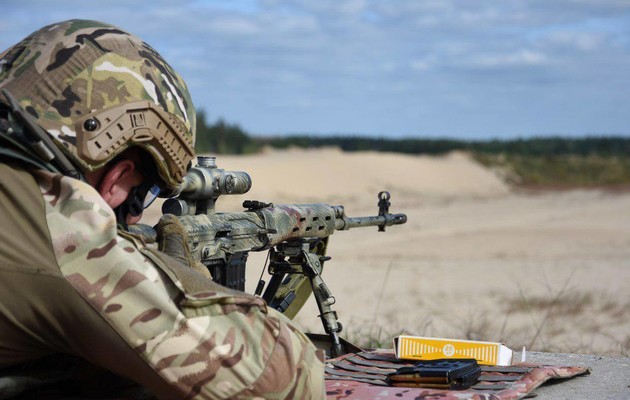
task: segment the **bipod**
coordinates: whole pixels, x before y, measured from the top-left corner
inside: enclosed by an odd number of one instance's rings
[[[309,279],[311,289],[317,303],[323,327],[331,342],[330,354],[333,358],[343,354],[343,350],[338,333],[342,331],[342,325],[337,320],[337,314],[332,307],[335,303],[335,298],[321,277],[324,262],[331,258],[324,255],[326,243],[322,246],[318,246],[323,239],[300,239],[293,241],[287,242],[270,249],[270,261],[268,271],[272,276],[263,298],[271,307],[283,312],[287,309],[296,297],[295,291],[291,290],[279,298],[276,295],[280,286],[293,276],[303,276]]]

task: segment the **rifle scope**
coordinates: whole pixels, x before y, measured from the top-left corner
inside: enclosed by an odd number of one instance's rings
[[[216,157],[206,156],[199,156],[197,165],[189,170],[182,183],[176,192],[170,195],[178,197],[169,199],[163,204],[163,211],[177,215],[191,214],[204,212],[208,209],[213,209],[213,205],[217,198],[223,195],[237,195],[246,193],[251,189],[252,183],[251,177],[246,172],[240,171],[226,171],[217,167],[216,162]]]

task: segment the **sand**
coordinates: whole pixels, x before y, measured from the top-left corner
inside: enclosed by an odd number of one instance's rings
[[[335,307],[345,328],[343,336],[365,344],[370,337],[380,345],[389,346],[392,336],[403,331],[410,334],[503,341],[516,350],[526,345],[530,350],[625,355],[630,351],[630,232],[630,193],[614,193],[598,190],[581,190],[546,192],[526,192],[513,189],[490,170],[476,163],[465,153],[454,153],[441,157],[375,153],[343,153],[336,149],[269,151],[251,156],[219,156],[216,163],[223,169],[248,171],[255,183],[249,194],[219,199],[218,210],[238,210],[243,199],[253,199],[277,203],[325,202],[332,205],[343,204],[349,216],[371,215],[377,213],[376,194],[382,189],[392,193],[392,212],[406,212],[409,222],[380,234],[373,228],[334,233],[327,252],[333,259],[326,264],[323,275],[337,301]],[[309,301],[296,319],[308,331],[322,331],[315,302]],[[249,256],[247,290],[253,291],[264,262],[263,253]]]

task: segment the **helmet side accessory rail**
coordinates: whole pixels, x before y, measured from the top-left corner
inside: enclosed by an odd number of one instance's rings
[[[89,114],[76,121],[75,128],[77,135],[77,152],[80,159],[87,163],[93,168],[97,168],[107,163],[128,147],[137,146],[144,148],[163,161],[157,164],[160,176],[168,186],[177,187],[181,182],[194,157],[193,142],[184,134],[187,130],[184,124],[176,117],[164,111],[149,101],[137,101],[96,111]]]

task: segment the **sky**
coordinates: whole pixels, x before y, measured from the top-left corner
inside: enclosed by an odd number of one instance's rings
[[[93,19],[117,25],[149,42],[186,79],[196,108],[204,110],[210,123],[221,117],[255,135],[299,134],[472,139],[508,139],[525,137],[605,135],[630,136],[630,0],[185,0],[110,0],[102,2],[79,0],[0,0],[0,50],[7,48],[44,25],[74,18]]]

